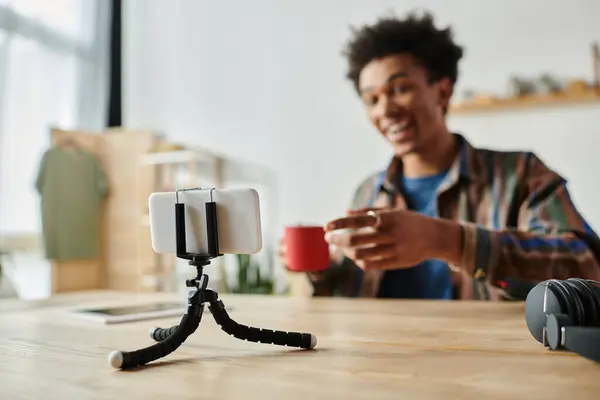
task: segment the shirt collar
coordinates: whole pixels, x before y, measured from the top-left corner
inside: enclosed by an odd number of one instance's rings
[[[443,186],[451,186],[457,183],[461,180],[471,183],[483,183],[489,181],[480,157],[479,150],[474,147],[459,133],[452,134],[459,143],[459,151],[449,170]],[[395,184],[402,173],[402,163],[401,159],[397,157],[393,157],[384,173],[384,178],[382,183],[383,189],[394,191],[396,186]]]

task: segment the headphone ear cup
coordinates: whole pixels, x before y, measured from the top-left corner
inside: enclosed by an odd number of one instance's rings
[[[548,280],[537,284],[534,288],[530,290],[526,298],[525,305],[525,318],[527,326],[532,336],[539,342],[544,344],[544,330],[547,320],[547,314],[560,314],[564,313],[560,301],[552,289],[552,286],[548,287]],[[544,313],[544,302],[546,302],[546,309]]]
[[[575,290],[579,292],[579,297],[581,301],[583,309],[582,312],[582,318],[578,325],[589,326],[589,325],[596,326],[600,323],[600,289],[595,283],[579,278],[570,278],[566,280]]]
[[[600,303],[600,282],[576,278],[562,281],[553,279],[541,282],[534,287],[527,295],[525,303],[525,315],[527,327],[532,335],[536,340],[552,350],[568,350],[588,359],[600,363]]]

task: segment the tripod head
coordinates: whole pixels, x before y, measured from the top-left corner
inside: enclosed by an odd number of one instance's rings
[[[525,316],[528,329],[536,340],[552,350],[570,350],[588,359],[600,363],[600,282],[578,278],[570,278],[566,280],[547,280],[536,285],[527,295],[525,306]]]
[[[212,193],[214,189],[193,188],[176,191],[175,215],[176,249],[177,257],[189,261],[189,265],[194,266],[197,271],[195,278],[186,280],[186,286],[193,288],[188,295],[188,306],[185,314],[179,324],[166,329],[158,327],[151,329],[150,337],[158,343],[132,352],[113,351],[108,358],[109,365],[115,368],[126,369],[137,367],[166,356],[182,345],[189,335],[195,332],[201,321],[205,303],[209,303],[209,309],[217,324],[228,334],[242,340],[308,349],[313,349],[317,343],[316,336],[309,333],[285,332],[251,327],[237,323],[228,314],[216,291],[207,288],[209,278],[203,271],[204,266],[209,265],[212,259],[220,256],[217,211],[217,204],[213,201]],[[179,202],[179,191],[210,190],[210,200],[205,203],[206,211],[206,227],[208,250],[205,255],[187,252],[185,225],[185,204]]]

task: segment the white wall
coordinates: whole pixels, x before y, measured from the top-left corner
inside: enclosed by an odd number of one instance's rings
[[[342,213],[356,184],[368,173],[383,166],[390,154],[384,143],[369,125],[361,105],[344,76],[345,65],[340,53],[349,33],[349,25],[366,22],[391,9],[401,13],[415,6],[428,8],[436,14],[441,24],[454,24],[457,40],[467,47],[457,91],[470,87],[480,90],[504,91],[509,73],[537,74],[547,70],[566,76],[591,78],[590,42],[600,39],[600,2],[595,0],[559,1],[531,0],[527,2],[507,1],[430,0],[410,1],[359,0],[286,2],[273,0],[233,1],[169,0],[129,0],[125,2],[124,118],[129,127],[159,129],[177,140],[200,144],[278,171],[280,223],[321,223]],[[567,110],[537,111],[451,118],[450,124],[478,145],[532,149],[571,181],[575,200],[596,229],[600,229],[600,208],[594,203],[600,191],[593,175],[600,167],[594,144],[600,144],[600,105]]]

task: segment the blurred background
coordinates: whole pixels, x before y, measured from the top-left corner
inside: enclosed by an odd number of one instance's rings
[[[600,229],[599,193],[600,99],[597,89],[599,69],[596,42],[600,41],[600,2],[593,0],[528,1],[506,0],[299,1],[111,0],[0,0],[0,264],[2,268],[0,295],[39,298],[66,291],[100,288],[146,291],[180,291],[190,268],[172,257],[155,255],[150,245],[146,198],[153,192],[189,186],[255,187],[260,193],[264,249],[254,257],[225,257],[207,271],[221,291],[304,295],[308,292],[304,278],[287,274],[276,261],[276,249],[286,224],[321,224],[343,213],[357,184],[367,175],[384,167],[392,153],[370,125],[362,105],[345,76],[345,64],[341,53],[352,27],[367,23],[391,11],[398,15],[418,9],[433,12],[439,26],[452,25],[457,43],[466,47],[448,123],[477,146],[534,151],[554,169],[568,179],[574,202],[596,231]],[[89,234],[81,238],[82,243],[98,233],[99,251],[52,258],[45,253],[44,244],[58,240],[65,230],[81,228],[82,221],[54,220],[54,230],[44,230],[41,217],[60,214],[68,202],[42,205],[46,189],[56,198],[74,196],[86,184],[75,171],[53,169],[42,162],[45,153],[57,148],[70,148],[94,157],[109,192],[104,198],[98,185],[99,212],[90,212]]]

